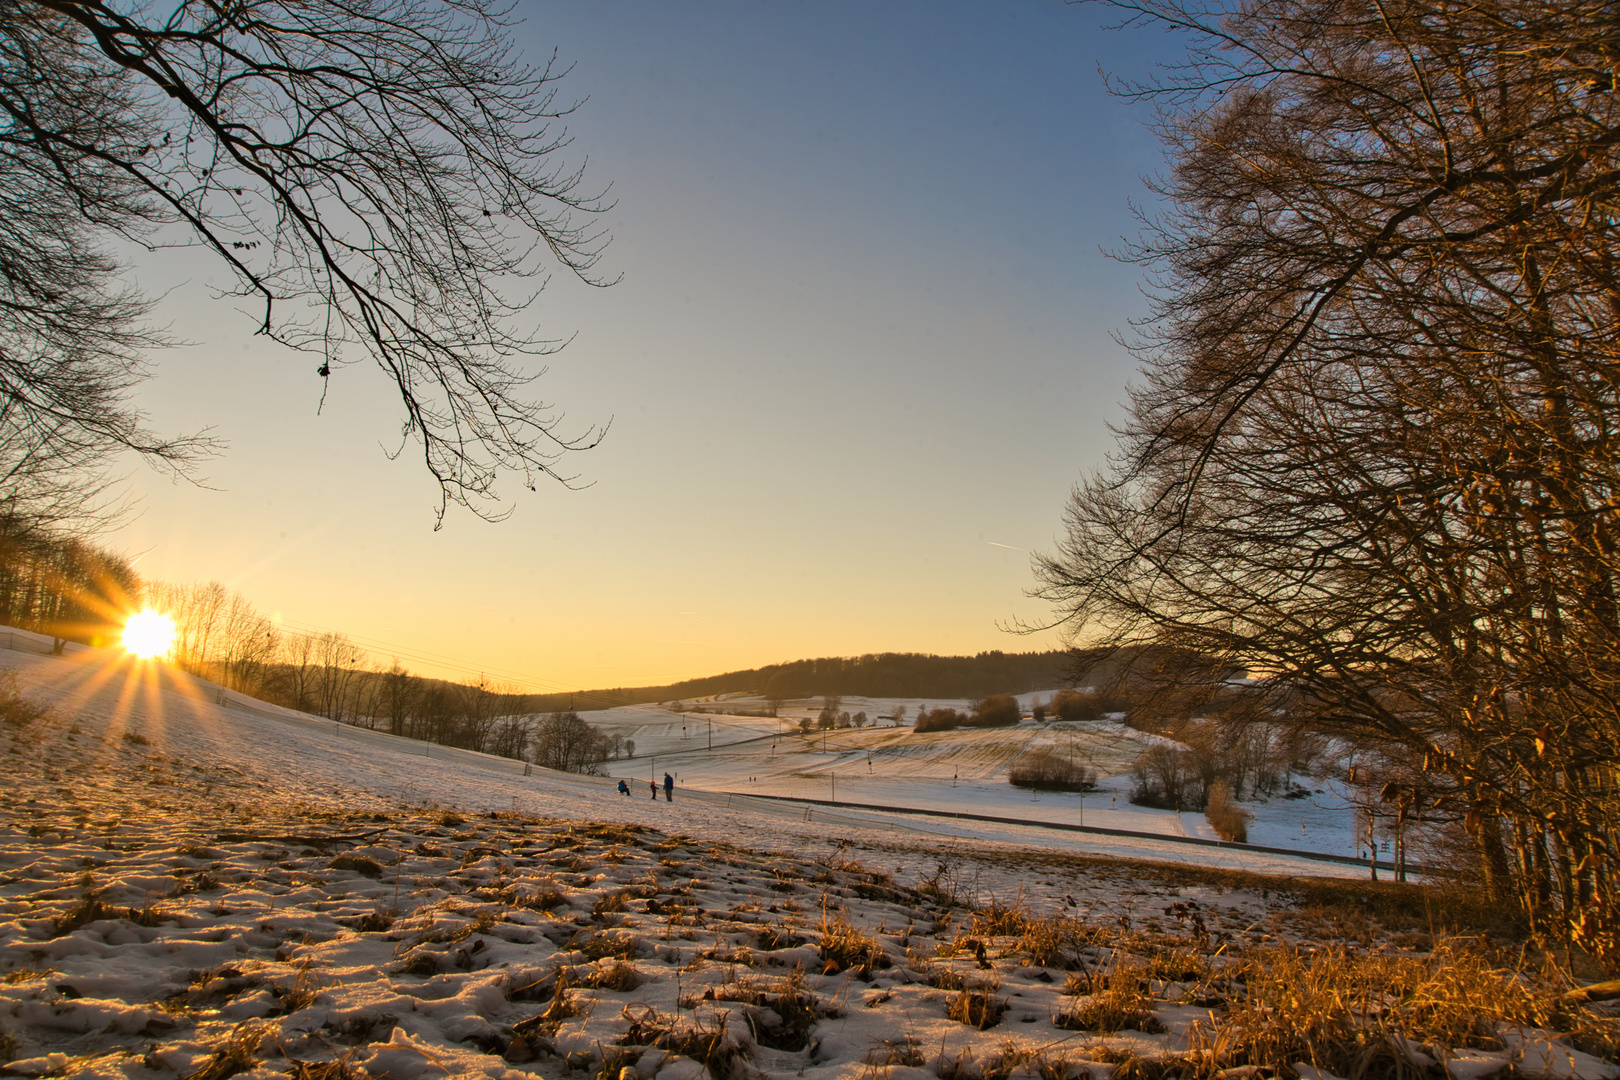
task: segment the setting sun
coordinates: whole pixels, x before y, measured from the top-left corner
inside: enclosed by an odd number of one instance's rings
[[[174,622],[169,616],[148,610],[133,615],[127,620],[123,637],[123,643],[126,650],[143,659],[149,659],[167,654],[172,646],[175,634]]]

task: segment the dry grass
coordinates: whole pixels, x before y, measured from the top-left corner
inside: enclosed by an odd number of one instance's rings
[[[1077,999],[1069,1011],[1055,1016],[1052,1023],[1059,1028],[1107,1033],[1128,1029],[1151,1033],[1163,1032],[1164,1027],[1152,1014],[1152,1000],[1148,992],[1148,971],[1146,965],[1134,958],[1121,958],[1106,976],[1093,980],[1090,993]]]
[[[523,883],[513,883],[501,891],[498,897],[500,901],[515,907],[547,912],[571,905],[568,896],[555,882],[548,879]]]
[[[999,1025],[1008,1008],[1007,1000],[996,996],[997,985],[993,983],[970,983],[948,1000],[946,1007],[947,1018],[987,1031]]]
[[[830,919],[824,910],[820,928],[820,956],[828,965],[828,972],[851,969],[869,974],[873,966],[882,966],[886,958],[881,946],[875,938],[861,930],[848,920],[847,915],[841,911],[835,919]]]
[[[47,716],[50,712],[46,707],[27,700],[22,696],[17,684],[16,673],[12,671],[0,672],[0,723],[15,735],[35,722]]]
[[[223,1080],[256,1067],[258,1060],[255,1056],[262,1039],[269,1026],[250,1021],[237,1026],[215,1050],[208,1061],[200,1068],[186,1076],[181,1080]]]
[[[294,1080],[364,1080],[369,1075],[350,1061],[349,1055],[327,1062],[295,1061],[289,1075]]]
[[[768,1014],[749,1013],[749,1019],[757,1042],[772,1049],[795,1052],[807,1046],[811,1026],[824,1017],[837,1015],[837,1010],[827,1006],[803,985],[805,973],[800,969],[789,975],[775,980],[734,982],[712,990],[712,1000],[737,1002],[769,1010]]]
[[[1328,949],[1311,952],[1291,947],[1256,948],[1244,956],[1229,973],[1242,989],[1225,1013],[1196,1029],[1195,1039],[1219,1061],[1233,1065],[1304,1061],[1339,1075],[1352,1076],[1401,1069],[1409,1060],[1403,1041],[1498,1050],[1500,1026],[1547,1027],[1552,1023],[1553,996],[1533,991],[1514,971],[1498,966],[1476,944],[1446,941],[1425,957],[1406,957]]]
[[[640,1002],[624,1006],[623,1016],[629,1022],[625,1033],[618,1041],[619,1046],[651,1047],[690,1058],[705,1066],[713,1080],[738,1080],[749,1073],[745,1048],[730,1037],[723,1017],[716,1017],[707,1025],[697,1020],[687,1023],[661,1014],[651,1006]]]
[[[290,987],[272,986],[271,993],[278,998],[278,1005],[281,1012],[290,1015],[308,1007],[315,1003],[321,989],[318,979],[311,969],[311,963],[306,960],[299,967],[296,975]]]
[[[589,973],[582,981],[582,985],[592,988],[606,989],[616,992],[629,992],[638,989],[644,981],[634,966],[620,961],[611,964],[600,966]]]
[[[343,854],[332,859],[329,865],[332,869],[352,871],[373,880],[380,879],[385,871],[383,865],[377,861],[368,857],[349,854]]]

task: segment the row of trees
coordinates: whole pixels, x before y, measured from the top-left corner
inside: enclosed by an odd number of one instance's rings
[[[568,771],[599,771],[602,762],[634,752],[634,741],[600,732],[570,710],[539,717],[533,710],[530,695],[485,680],[464,684],[415,676],[394,661],[387,668],[372,665],[367,654],[341,633],[281,631],[239,594],[215,582],[182,586],[154,582],[146,588],[147,603],[173,618],[177,630],[172,659],[180,666],[243,693],[292,708],[400,736],[509,757]]]
[[[1607,955],[1620,948],[1620,648],[1620,96],[1616,92],[1614,6],[1594,0],[1455,5],[1381,0],[1248,0],[1214,15],[1179,0],[1127,0],[1119,6],[1189,34],[1192,56],[1163,83],[1123,89],[1157,99],[1172,167],[1159,189],[1168,208],[1130,252],[1155,279],[1154,315],[1137,344],[1144,367],[1112,464],[1074,490],[1059,550],[1038,560],[1040,590],[1094,656],[1176,650],[1210,698],[1229,693],[1232,670],[1259,676],[1244,692],[1247,720],[1331,735],[1356,756],[1359,782],[1400,821],[1456,822],[1472,848],[1481,886],[1536,928]]]

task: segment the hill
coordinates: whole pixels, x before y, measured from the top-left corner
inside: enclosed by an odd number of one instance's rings
[[[987,651],[971,656],[943,656],[919,653],[885,653],[805,659],[687,680],[661,686],[600,689],[570,694],[536,695],[529,699],[532,712],[545,712],[569,707],[598,708],[734,694],[754,694],[783,700],[828,695],[903,698],[978,698],[997,693],[1021,693],[1060,686],[1070,659],[1068,651],[1013,653]]]

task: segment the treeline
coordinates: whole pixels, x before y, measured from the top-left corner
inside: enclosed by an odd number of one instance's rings
[[[536,758],[537,716],[733,693],[758,693],[774,700],[816,696],[835,699],[845,693],[881,697],[962,697],[976,700],[1053,686],[1061,680],[1070,654],[1057,651],[1008,654],[994,650],[967,657],[896,653],[804,660],[658,686],[537,695],[491,680],[461,683],[415,675],[396,662],[380,663],[341,632],[295,632],[277,625],[241,595],[217,582],[185,584],[143,581],[125,559],[78,539],[38,529],[8,530],[0,517],[0,617],[12,625],[91,645],[116,644],[124,616],[143,604],[172,617],[177,632],[170,658],[177,666],[239,693],[297,710],[406,737],[527,760]],[[603,761],[634,750],[606,735],[587,744]]]
[[[59,646],[68,640],[97,645],[114,633],[121,608],[119,601],[139,594],[140,580],[127,561],[80,539],[39,527],[32,519],[0,510],[0,617],[6,624],[54,636]]]
[[[942,656],[918,653],[888,653],[809,659],[731,672],[659,686],[603,689],[573,694],[538,695],[533,700],[538,708],[548,711],[576,704],[597,708],[679,700],[725,694],[759,694],[773,700],[834,696],[949,698],[977,699],[1000,693],[1019,693],[1056,687],[1062,682],[1071,655],[1063,651],[1016,653],[989,651],[970,656]]]

